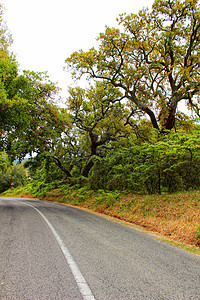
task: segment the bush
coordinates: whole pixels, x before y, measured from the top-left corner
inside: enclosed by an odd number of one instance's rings
[[[167,192],[172,193],[178,191],[192,189],[198,189],[200,185],[200,135],[198,129],[189,134],[181,132],[177,134],[171,132],[166,135],[160,136],[150,142],[146,142],[139,145],[133,144],[128,148],[121,147],[116,150],[111,151],[106,157],[102,158],[96,157],[94,165],[91,174],[91,187],[96,190],[100,189],[111,190],[129,190],[133,192],[153,194],[156,193]]]

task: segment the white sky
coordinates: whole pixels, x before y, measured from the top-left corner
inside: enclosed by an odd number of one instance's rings
[[[14,41],[12,49],[16,57],[21,69],[36,71],[48,71],[51,81],[58,82],[58,86],[62,88],[62,96],[67,96],[67,88],[72,83],[70,75],[65,71],[63,71],[65,59],[71,55],[74,51],[81,49],[86,50],[94,46],[99,33],[104,31],[106,25],[116,27],[117,25],[116,19],[120,13],[135,13],[140,9],[144,7],[151,7],[153,0],[102,0],[100,1],[88,0],[1,0],[5,8],[4,17],[11,32]]]

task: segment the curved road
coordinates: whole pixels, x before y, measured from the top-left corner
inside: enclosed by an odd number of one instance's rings
[[[173,299],[187,300],[192,299],[200,300],[200,256],[191,254],[162,242],[158,237],[141,231],[135,228],[89,212],[68,206],[29,199],[0,198],[0,299],[11,300],[29,300],[62,299],[113,300],[146,299],[150,300]]]

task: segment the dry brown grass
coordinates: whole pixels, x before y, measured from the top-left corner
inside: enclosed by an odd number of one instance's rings
[[[200,224],[200,192],[194,192],[190,193],[186,193],[177,195],[145,196],[129,195],[126,197],[122,197],[118,206],[106,208],[102,205],[101,211],[98,211],[126,221],[131,222],[144,228],[149,231],[157,233],[174,241],[188,245],[200,249],[200,240],[197,240],[197,237],[195,233],[195,224]],[[134,203],[132,206],[128,204],[134,199]],[[122,210],[121,208],[126,206],[128,207]]]

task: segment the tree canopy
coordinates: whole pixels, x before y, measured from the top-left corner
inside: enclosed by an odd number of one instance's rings
[[[81,50],[72,54],[66,61],[68,68],[72,70],[72,75],[79,79],[84,75],[87,75],[89,80],[101,80],[105,83],[111,84],[122,92],[129,111],[128,121],[142,115],[148,115],[154,128],[161,130],[169,130],[175,127],[175,120],[179,117],[178,110],[178,104],[182,101],[186,101],[188,108],[192,109],[199,117],[199,106],[200,76],[199,70],[200,64],[200,14],[199,5],[197,0],[172,0],[168,1],[164,0],[156,0],[153,5],[151,10],[143,9],[136,14],[122,15],[117,19],[122,29],[111,28],[107,27],[104,33],[100,34],[98,39],[99,43],[98,49],[93,48],[85,52]]]

